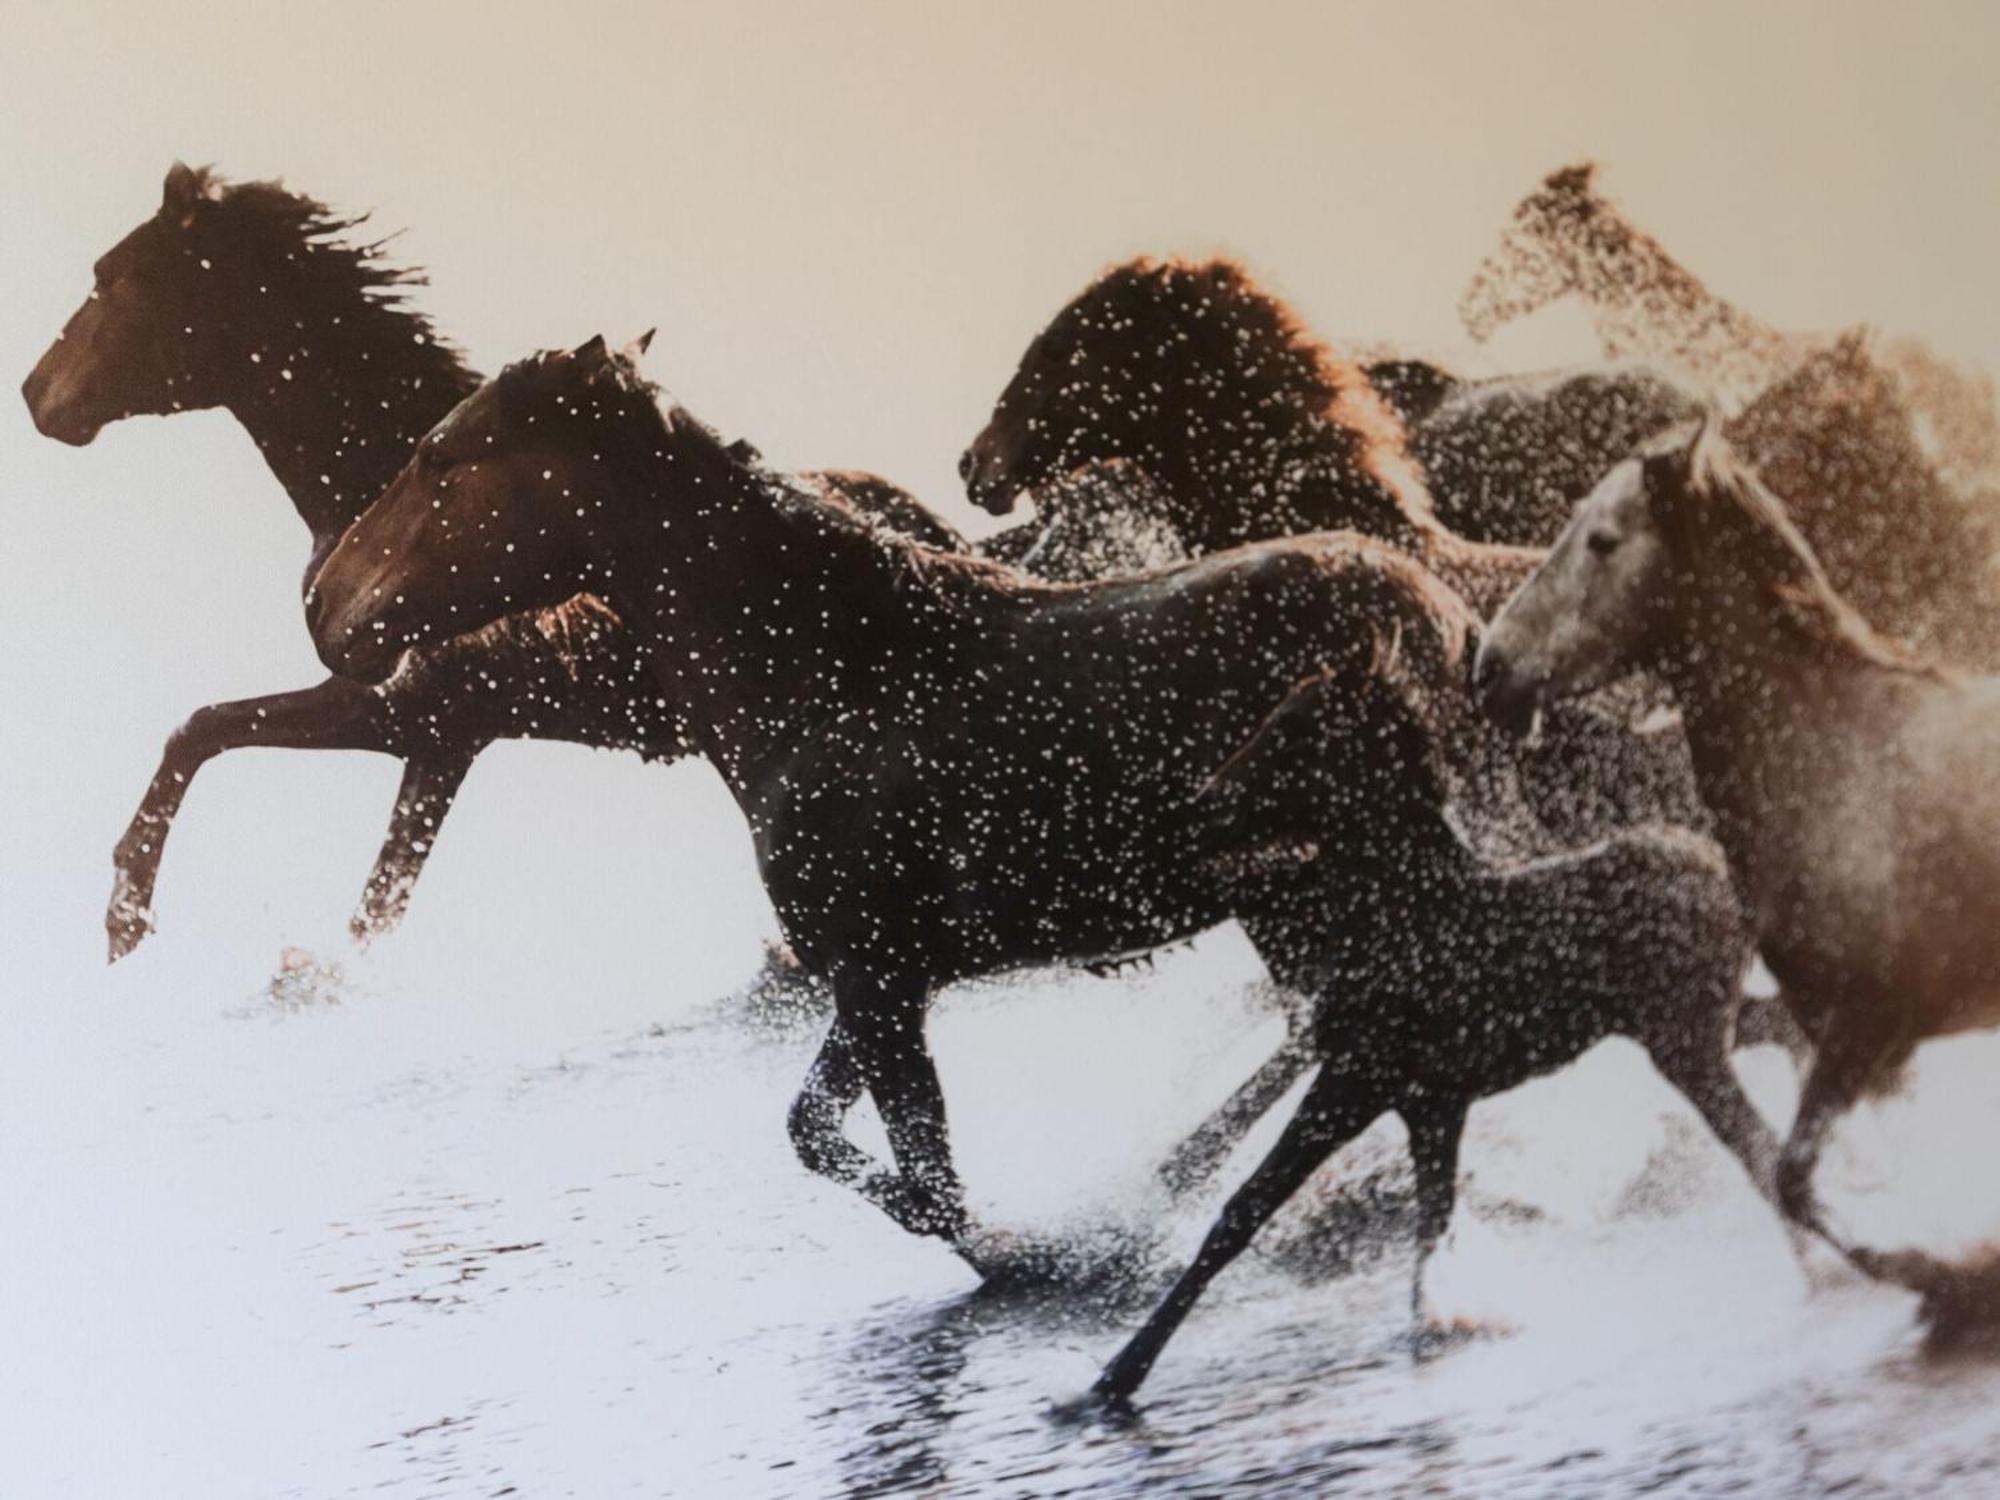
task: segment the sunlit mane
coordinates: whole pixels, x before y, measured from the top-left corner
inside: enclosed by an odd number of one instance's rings
[[[1109,269],[1069,310],[1079,324],[1134,301],[1143,301],[1175,337],[1194,344],[1185,357],[1190,368],[1228,370],[1230,381],[1215,394],[1224,408],[1214,430],[1228,434],[1232,415],[1255,427],[1282,418],[1324,419],[1344,441],[1344,458],[1389,490],[1412,517],[1431,520],[1431,504],[1416,465],[1406,451],[1403,424],[1377,394],[1360,365],[1315,336],[1286,302],[1260,286],[1243,266],[1224,257],[1200,261],[1140,258]]]

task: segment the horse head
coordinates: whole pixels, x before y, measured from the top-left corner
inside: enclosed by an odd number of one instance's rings
[[[252,273],[229,254],[230,230],[225,187],[207,171],[176,163],[166,174],[160,209],[122,238],[95,263],[93,289],[28,376],[22,392],[37,428],[45,435],[78,447],[90,443],[105,424],[130,416],[163,414],[218,404],[221,394],[208,373],[219,365],[216,355],[232,331],[213,315],[219,282]]]
[[[1518,204],[1497,248],[1483,260],[1460,297],[1458,311],[1462,322],[1473,340],[1484,342],[1506,324],[1528,315],[1576,288],[1577,269],[1573,251],[1574,233],[1593,218],[1604,202],[1595,192],[1596,163],[1584,162],[1554,171]]]
[[[551,606],[587,589],[606,563],[598,532],[615,416],[634,403],[652,404],[653,389],[637,376],[634,363],[651,334],[623,351],[611,351],[599,336],[572,350],[545,352],[510,367],[464,400],[424,438],[389,487],[343,536],[314,579],[307,601],[308,621],[322,659],[333,671],[365,681],[385,680],[410,647],[439,643],[510,614]]]
[[[1545,559],[1494,619],[1480,646],[1474,670],[1475,691],[1486,712],[1505,727],[1525,733],[1542,706],[1593,689],[1651,661],[1657,649],[1673,589],[1680,524],[1707,444],[1720,443],[1709,417],[1672,429],[1646,451],[1615,466],[1585,498]]]

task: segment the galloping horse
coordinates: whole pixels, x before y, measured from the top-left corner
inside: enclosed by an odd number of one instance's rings
[[[1606,359],[1645,361],[1663,369],[1728,412],[1738,410],[1819,346],[1821,341],[1784,334],[1717,296],[1596,189],[1597,164],[1586,161],[1552,172],[1518,204],[1497,249],[1482,262],[1461,296],[1458,312],[1470,336],[1484,342],[1501,327],[1569,294],[1580,297]]]
[[[1611,1034],[1631,1035],[1697,1109],[1767,1197],[1774,1197],[1778,1144],[1743,1094],[1728,1062],[1748,941],[1743,919],[1715,845],[1679,829],[1625,831],[1586,849],[1496,870],[1467,848],[1448,818],[1453,759],[1464,736],[1462,680],[1428,680],[1387,645],[1364,668],[1312,679],[1291,696],[1215,779],[1221,865],[1247,865],[1268,880],[1307,883],[1327,906],[1326,941],[1305,970],[1315,1001],[1310,1053],[1319,1070],[1278,1143],[1230,1198],[1191,1265],[1099,1378],[1096,1394],[1116,1400],[1132,1394],[1206,1286],[1322,1163],[1388,1111],[1406,1123],[1416,1183],[1418,1249],[1411,1305],[1421,1324],[1423,1266],[1453,1213],[1459,1147],[1471,1103],[1563,1066]],[[1379,728],[1364,737],[1344,731],[1359,701]],[[1229,804],[1251,786],[1264,807],[1249,814]],[[1334,868],[1318,873],[1313,851],[1339,849]]]
[[[105,425],[131,416],[226,408],[249,433],[312,535],[305,588],[341,534],[402,467],[417,439],[480,383],[453,347],[402,299],[423,278],[342,237],[362,221],[269,182],[232,183],[177,163],[166,176],[161,207],[97,261],[93,291],[25,381],[24,396],[39,430],[70,445],[88,445]],[[546,737],[671,759],[685,752],[677,719],[634,689],[646,673],[613,615],[582,597],[496,624],[477,638],[431,651],[387,693],[336,676],[309,689],[205,706],[170,737],[157,772],[114,854],[116,884],[106,919],[112,959],[128,954],[152,928],[152,897],[168,831],[197,770],[215,755],[248,745],[381,751],[406,761],[392,821],[354,922],[356,936],[388,930],[400,919],[440,824],[475,756],[496,738]],[[949,545],[956,535],[901,491],[869,474],[818,475],[819,487],[917,535]]]
[[[1483,342],[1502,326],[1569,294],[1580,299],[1607,360],[1642,360],[1668,373],[1728,415],[1734,415],[1833,341],[1825,336],[1780,331],[1717,295],[1597,189],[1597,164],[1584,162],[1556,170],[1519,203],[1497,249],[1480,265],[1461,297],[1460,316],[1472,338]],[[2000,485],[2000,418],[1991,377],[1960,368],[1911,336],[1884,341],[1878,353],[1882,371],[1922,427],[1925,457],[1960,494],[1969,496]]]
[[[1302,677],[1355,660],[1380,633],[1446,671],[1468,644],[1474,617],[1408,557],[1359,537],[1324,536],[1245,548],[1131,579],[1064,587],[890,537],[809,499],[797,483],[744,458],[596,341],[512,366],[447,418],[328,560],[314,587],[313,632],[328,665],[367,680],[388,676],[405,649],[584,589],[604,599],[645,647],[656,689],[681,706],[691,743],[716,766],[744,811],[779,919],[802,964],[834,987],[835,1019],[790,1118],[794,1140],[807,1166],[855,1187],[910,1231],[944,1237],[969,1255],[969,1218],[947,1148],[943,1099],[922,1033],[928,998],[949,982],[1024,964],[1117,958],[1240,916],[1281,979],[1320,946],[1315,920],[1242,897],[1205,862],[1209,820],[1195,793]],[[883,1172],[839,1134],[842,1116],[865,1088],[875,1095],[900,1171]]]
[[[1149,505],[1194,556],[1253,540],[1319,529],[1352,528],[1409,552],[1487,617],[1530,572],[1542,553],[1528,547],[1470,542],[1443,524],[1406,449],[1402,426],[1359,366],[1310,334],[1291,309],[1232,262],[1136,261],[1111,268],[1070,301],[1033,341],[960,464],[971,499],[1002,514],[1024,489],[1044,501],[1051,485],[1081,465],[1119,463],[1141,471],[1165,497]],[[1549,746],[1520,762],[1526,793],[1546,827],[1540,846],[1568,847],[1596,836],[1607,823],[1663,816],[1679,821],[1701,817],[1681,748],[1671,734],[1636,735],[1593,705],[1565,716]]]
[[[1519,728],[1543,705],[1641,667],[1662,675],[1680,703],[1698,777],[1763,956],[1817,1049],[1780,1171],[1784,1204],[1800,1223],[1820,1225],[1811,1179],[1828,1128],[1863,1094],[1886,1085],[1922,1039],[2000,1025],[2000,677],[1965,678],[1882,640],[1839,596],[1777,499],[1707,424],[1615,469],[1586,503],[1547,561],[1493,624],[1480,650],[1475,680],[1489,713]],[[1964,1281],[1918,1256],[1876,1267],[1947,1300],[1966,1295]]]

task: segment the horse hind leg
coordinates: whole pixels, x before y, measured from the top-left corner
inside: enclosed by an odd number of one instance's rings
[[[1346,1079],[1324,1065],[1280,1139],[1247,1181],[1233,1194],[1205,1238],[1199,1252],[1145,1322],[1105,1368],[1092,1388],[1093,1397],[1112,1404],[1125,1401],[1143,1383],[1165,1346],[1211,1281],[1249,1245],[1258,1231],[1329,1156],[1361,1132],[1381,1110],[1374,1102],[1341,1097]]]
[[[312,688],[203,706],[169,737],[159,765],[138,808],[113,852],[114,887],[105,917],[110,961],[116,962],[134,950],[154,928],[153,898],[165,842],[195,774],[211,759],[230,750],[256,745],[306,749],[363,749],[393,753],[392,737],[380,700],[360,684],[335,676]]]
[[[389,829],[348,930],[362,945],[395,929],[404,918],[413,889],[435,844],[437,832],[482,745],[468,749],[410,758],[406,763]]]
[[[1814,1065],[1807,1077],[1794,1127],[1779,1163],[1779,1197],[1788,1215],[1818,1233],[1864,1275],[1917,1293],[1923,1300],[1922,1315],[1935,1334],[1947,1338],[1967,1328],[2000,1322],[2000,1261],[1962,1268],[1918,1249],[1886,1251],[1860,1245],[1835,1232],[1812,1190],[1812,1175],[1826,1136],[1836,1121],[1910,1046],[1906,1018],[1879,1006],[1850,1004],[1830,1010]]]
[[[1308,996],[1289,991],[1285,992],[1287,1035],[1277,1050],[1200,1125],[1174,1148],[1158,1169],[1161,1180],[1175,1197],[1184,1197],[1209,1182],[1244,1136],[1283,1096],[1314,1061],[1311,1027],[1312,1004]]]
[[[1459,1153],[1466,1122],[1468,1102],[1456,1097],[1431,1099],[1402,1111],[1408,1134],[1414,1174],[1417,1217],[1417,1248],[1411,1290],[1412,1352],[1419,1360],[1428,1357],[1440,1347],[1444,1337],[1432,1322],[1427,1305],[1424,1281],[1429,1261],[1448,1228],[1455,1204]]]

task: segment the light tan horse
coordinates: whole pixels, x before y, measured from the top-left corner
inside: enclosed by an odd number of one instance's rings
[[[1921,1040],[2000,1025],[2000,677],[1967,677],[1930,664],[1879,638],[1831,588],[1817,560],[1776,499],[1707,424],[1613,470],[1583,505],[1544,565],[1494,621],[1479,654],[1474,680],[1489,714],[1519,727],[1547,704],[1638,668],[1659,672],[1679,700],[1702,794],[1711,809],[1761,953],[1818,1047],[1780,1170],[1787,1213],[1815,1229],[1825,1222],[1812,1194],[1812,1174],[1829,1128],[1859,1097],[1892,1081]],[[1857,1252],[1858,1264],[1924,1292],[1938,1326],[2000,1314],[2000,1266],[1972,1272],[1913,1253]]]

